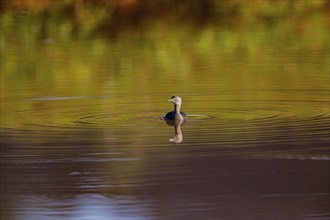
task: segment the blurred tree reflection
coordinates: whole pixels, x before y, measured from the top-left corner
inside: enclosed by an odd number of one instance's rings
[[[1,9],[0,20],[1,84],[20,87],[36,81],[45,83],[45,91],[52,87],[56,88],[57,82],[69,80],[77,84],[87,79],[97,87],[105,74],[101,71],[108,70],[106,74],[116,81],[124,82],[123,89],[132,90],[131,84],[126,82],[130,80],[143,79],[144,75],[150,74],[170,78],[174,71],[179,80],[189,81],[195,78],[191,75],[199,75],[198,66],[211,66],[225,64],[228,57],[241,57],[240,63],[261,59],[267,54],[280,56],[290,49],[302,49],[301,56],[308,53],[311,60],[315,59],[312,52],[318,50],[328,54],[329,26],[329,0],[293,0],[289,1],[261,0],[179,0],[67,0],[63,1],[43,0],[0,0]],[[326,64],[328,56],[319,62]],[[91,92],[97,90],[90,85]],[[301,61],[294,61],[295,65]],[[271,68],[280,68],[275,65]]]
[[[329,0],[308,0],[304,1],[300,0],[283,1],[265,0],[252,0],[248,1],[238,0],[233,1],[225,0],[220,1],[210,0],[169,0],[165,1],[161,0],[144,1],[138,0],[68,0],[64,1],[42,0],[1,0],[1,19],[3,20],[7,17],[15,17],[22,13],[28,13],[40,20],[47,20],[47,25],[56,25],[50,23],[56,19],[56,24],[66,22],[70,25],[73,32],[82,31],[85,36],[92,36],[96,33],[105,34],[109,36],[117,36],[123,29],[127,29],[127,26],[137,29],[154,20],[163,20],[166,22],[172,21],[177,23],[194,25],[198,27],[199,25],[209,23],[215,23],[219,26],[240,28],[241,25],[247,22],[256,22],[260,24],[275,25],[282,18],[294,19],[297,23],[306,22],[306,18],[315,10],[323,13],[324,19],[327,19]]]

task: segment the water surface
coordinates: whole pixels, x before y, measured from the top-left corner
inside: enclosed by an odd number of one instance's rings
[[[300,8],[298,3],[293,9],[285,4],[256,7],[254,11],[243,3],[223,6],[209,0],[207,4],[191,3],[117,3],[72,3],[68,2],[55,6],[40,5],[37,9],[32,6],[6,3],[1,16],[1,218],[10,220],[109,219],[121,220],[176,219],[330,219],[329,99],[329,33],[325,1],[314,1]],[[182,110],[188,114],[189,119],[179,127],[183,142],[175,144],[169,141],[175,135],[175,128],[166,124],[162,117],[174,107],[166,101],[173,95],[180,95],[183,100]],[[99,16],[91,19],[88,14]],[[163,11],[161,15],[154,10]]]

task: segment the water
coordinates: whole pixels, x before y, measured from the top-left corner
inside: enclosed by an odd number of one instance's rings
[[[106,4],[109,14],[104,13],[104,5],[76,3],[74,9],[69,1],[56,7],[7,4],[1,16],[1,220],[53,220],[58,219],[81,220],[126,219],[130,220],[163,219],[330,219],[329,90],[329,61],[328,32],[322,1],[305,6],[302,17],[298,16],[299,10],[276,17],[274,21],[254,19],[253,14],[246,17],[246,7],[226,3],[228,12],[212,1],[206,1],[217,6],[213,9],[194,1],[180,4],[130,3]],[[190,117],[184,124],[174,126],[166,124],[162,117],[174,107],[166,101],[173,95],[180,95],[183,100],[182,110]],[[163,15],[151,13],[159,7],[163,9]],[[258,12],[269,14],[273,5]],[[88,17],[88,13],[100,15],[94,20]],[[229,10],[233,7],[238,7],[236,12]],[[188,16],[192,19],[183,19],[179,16]],[[72,14],[64,16],[69,10]]]

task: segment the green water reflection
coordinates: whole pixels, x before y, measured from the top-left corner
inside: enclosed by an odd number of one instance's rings
[[[216,94],[227,100],[239,99],[284,100],[299,100],[304,99],[328,101],[329,79],[328,69],[329,51],[328,44],[329,36],[326,6],[328,1],[300,1],[288,3],[284,1],[276,3],[269,1],[256,2],[254,7],[245,7],[247,3],[214,2],[210,1],[206,4],[196,1],[192,3],[179,3],[172,1],[162,4],[158,0],[151,3],[143,2],[134,4],[114,10],[114,1],[98,4],[69,1],[65,3],[56,3],[33,10],[33,1],[28,9],[18,4],[3,1],[4,9],[1,13],[1,76],[2,124],[18,110],[35,109],[35,102],[25,102],[19,105],[10,101],[41,97],[102,96],[123,96],[110,101],[115,107],[125,100],[132,103],[131,108],[156,109],[161,113],[165,107],[159,101],[173,94]],[[207,106],[202,102],[194,102],[191,107],[209,110],[224,104],[216,101]],[[327,103],[320,111],[327,112]],[[59,107],[67,103],[56,102]],[[42,105],[56,105],[53,103],[45,103]],[[164,14],[156,14],[160,9]]]

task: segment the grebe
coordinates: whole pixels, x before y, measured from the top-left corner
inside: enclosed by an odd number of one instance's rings
[[[182,102],[182,99],[178,96],[172,96],[170,100],[167,101],[174,103],[174,111],[169,112],[165,115],[164,120],[185,120],[187,119],[187,115],[183,112],[180,111],[181,106]]]

